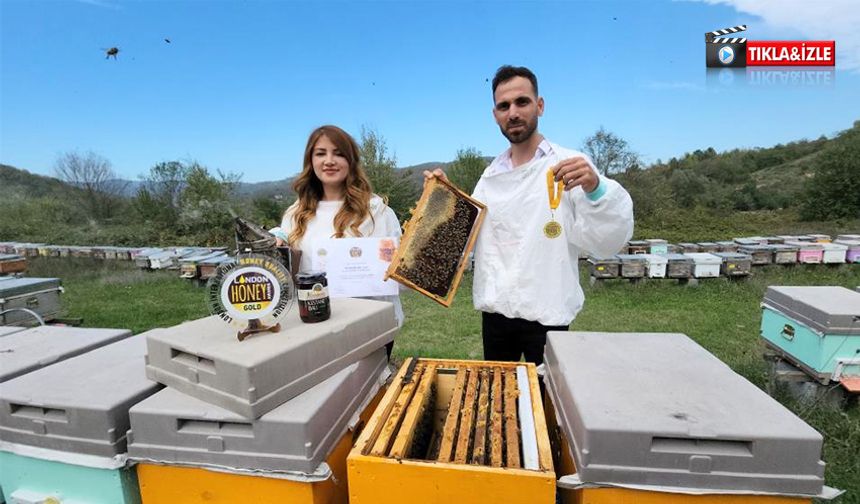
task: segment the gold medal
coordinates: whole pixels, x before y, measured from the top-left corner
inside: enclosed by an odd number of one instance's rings
[[[549,169],[546,176],[547,182],[547,189],[550,207],[553,218],[545,224],[543,231],[546,237],[552,239],[559,237],[562,231],[562,227],[558,222],[554,220],[554,211],[559,206],[564,188],[564,182],[560,181],[556,184],[554,180],[553,170]]]
[[[561,235],[562,229],[560,224],[554,220],[551,220],[544,225],[543,231],[546,237],[552,239],[556,238]]]

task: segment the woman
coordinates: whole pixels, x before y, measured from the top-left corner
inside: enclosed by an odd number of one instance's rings
[[[309,137],[304,155],[303,169],[292,185],[298,197],[297,201],[286,210],[280,228],[272,231],[278,238],[279,245],[288,244],[291,248],[302,250],[299,271],[310,270],[313,242],[319,239],[353,237],[400,237],[402,233],[396,214],[385,203],[382,198],[372,193],[371,185],[361,165],[358,145],[350,135],[336,126],[326,125],[315,129]],[[402,325],[404,317],[399,297],[395,295],[372,298],[393,302],[398,325]]]

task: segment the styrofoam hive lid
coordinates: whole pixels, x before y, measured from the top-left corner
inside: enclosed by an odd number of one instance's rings
[[[131,331],[123,329],[101,329],[49,326],[40,326],[21,331],[17,331],[0,338],[0,383],[13,379],[32,371],[79,355],[97,348],[131,336]]]
[[[837,239],[834,243],[845,245],[849,248],[851,249],[855,248],[860,247],[860,239]]]
[[[703,253],[686,253],[683,254],[693,259],[696,264],[719,264],[723,261],[721,258],[713,253]]]
[[[647,262],[647,259],[643,256],[646,254],[617,254],[616,256],[619,260],[624,261],[630,261]]]
[[[757,252],[769,252],[773,251],[773,245],[741,245],[738,250],[742,252],[744,251]]]
[[[667,264],[668,262],[666,255],[656,254],[640,254],[647,259],[649,263],[654,264]]]
[[[0,298],[16,296],[42,290],[59,288],[60,280],[56,278],[11,277],[0,281]]]
[[[16,326],[0,326],[0,337],[7,336],[14,333],[27,329],[26,327]],[[2,372],[2,367],[0,367],[0,372]],[[2,382],[2,379],[0,379],[0,382]]]
[[[381,383],[388,375],[386,351],[382,348],[369,356],[351,365],[324,381],[255,420],[249,420],[235,413],[167,388],[133,407],[130,412],[131,424],[129,456],[136,460],[178,465],[211,466],[236,469],[311,473],[323,462],[348,428],[350,423],[378,390]]]
[[[605,263],[616,264],[620,263],[620,259],[617,256],[607,257],[606,258],[593,256],[589,255],[587,258],[588,262],[595,263]]]
[[[693,263],[693,259],[683,254],[677,253],[671,253],[663,256],[667,258],[667,262],[682,262]]]
[[[795,245],[788,244],[782,243],[784,244],[773,244],[768,246],[775,252],[780,252],[795,251],[799,250],[799,246]]]
[[[824,463],[820,460],[823,437],[795,415],[683,334],[657,333],[617,333],[549,332],[545,355],[547,392],[551,397],[562,428],[569,442],[580,480],[585,482],[670,487],[684,489],[816,495],[823,490]]]
[[[752,258],[750,255],[742,253],[728,252],[715,252],[712,254],[721,258],[721,260],[751,260]]]
[[[796,246],[802,250],[824,250],[823,244],[818,242],[796,241],[787,241],[783,244],[787,245]]]
[[[145,377],[143,363],[146,345],[144,335],[130,337],[0,384],[0,440],[13,443],[81,454],[111,457],[126,452],[126,433],[129,426],[128,411],[131,406],[159,390],[161,386]]]
[[[825,251],[829,250],[836,251],[842,251],[847,250],[848,246],[844,244],[838,243],[821,243],[821,244]]]
[[[344,298],[331,300],[331,318],[323,322],[308,324],[301,322],[297,307],[290,310],[281,322],[281,332],[255,334],[242,341],[237,340],[237,327],[227,324],[214,316],[187,322],[171,328],[153,330],[148,333],[147,376],[189,395],[250,418],[257,418],[375,351],[393,340],[398,329],[392,303],[365,299]]]
[[[860,293],[839,286],[769,286],[765,294],[763,304],[821,333],[847,335],[860,335]]]

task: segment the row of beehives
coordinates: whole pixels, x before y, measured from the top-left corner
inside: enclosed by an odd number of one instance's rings
[[[370,416],[389,375],[385,347],[398,330],[392,304],[362,299],[334,299],[331,319],[314,325],[303,324],[294,309],[282,321],[279,333],[263,332],[239,342],[236,327],[213,316],[131,337],[129,331],[50,327],[30,329],[0,326],[0,487],[11,502],[87,502],[91,504],[205,502],[347,502],[346,458],[358,429]]]
[[[836,252],[833,256],[839,256],[838,251],[845,250],[846,262],[860,262],[860,234],[842,234],[834,237],[822,234],[809,234],[807,235],[786,235],[742,237],[724,241],[700,242],[696,243],[686,242],[671,244],[662,239],[651,239],[630,241],[621,253],[634,254],[704,253],[725,252],[739,252],[741,247],[747,247],[750,252],[755,251],[758,246],[771,246],[775,250],[809,251],[809,254],[804,254],[803,262],[813,263],[818,251],[831,250]],[[838,246],[832,248],[833,243]]]
[[[379,385],[386,375],[385,344],[397,329],[391,305],[367,300],[334,300],[331,322],[309,326],[288,315],[283,333],[262,333],[239,343],[232,328],[211,317],[131,337],[126,331],[42,327],[0,337],[1,370],[14,370],[0,389],[0,485],[11,502],[62,502],[170,504],[219,502],[372,504],[456,502],[466,504],[493,502],[555,504],[557,492],[564,502],[713,504],[723,502],[805,504],[823,492],[822,436],[687,337],[679,334],[550,333],[546,353],[546,398],[543,404],[534,364],[408,359],[383,395]]]
[[[670,245],[665,243],[630,242],[627,254],[620,254],[607,258],[588,257],[590,275],[597,279],[622,278],[632,279],[645,278],[665,278],[676,279],[726,277],[740,277],[749,275],[753,266],[760,266],[772,264],[786,265],[801,264],[860,264],[860,240],[839,237],[833,242],[822,242],[790,241],[764,244],[760,240],[753,244],[749,239],[740,239],[730,242]]]
[[[17,258],[38,257],[88,257],[97,259],[134,261],[136,265],[143,269],[180,269],[180,275],[184,278],[208,278],[220,264],[235,260],[227,254],[225,247],[171,247],[165,248],[147,247],[75,246],[53,245],[34,243],[0,242],[0,253],[15,254]]]

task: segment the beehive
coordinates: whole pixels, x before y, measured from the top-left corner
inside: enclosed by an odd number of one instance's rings
[[[722,276],[730,277],[747,276],[751,274],[752,258],[750,255],[739,253],[723,252],[713,253],[720,258],[722,262],[720,268],[720,272]]]
[[[641,278],[645,276],[645,271],[647,263],[647,259],[642,256],[645,252],[637,254],[620,254],[616,256],[621,260],[620,276],[623,278]]]
[[[650,278],[665,278],[667,275],[667,268],[668,260],[665,254],[655,254],[642,254],[647,259],[646,270],[646,275]]]
[[[684,242],[677,245],[681,248],[680,253],[685,253],[700,252],[702,248],[696,243]]]
[[[7,310],[13,310],[0,315],[0,325],[18,325],[33,324],[37,322],[34,317],[21,309],[29,310],[37,314],[45,320],[51,320],[60,314],[62,310],[60,299],[60,295],[63,290],[59,278],[39,278],[27,277],[23,278],[9,277],[1,277],[0,282],[0,312]]]
[[[7,274],[23,272],[27,270],[27,259],[17,254],[0,254],[0,274]]]
[[[860,263],[860,239],[839,238],[837,241],[833,242],[847,246],[846,257],[846,262],[851,263]],[[849,235],[841,235],[844,236],[851,236]]]
[[[711,253],[719,251],[721,247],[717,243],[713,242],[701,242],[697,244],[700,246],[700,253]]]
[[[746,254],[752,256],[752,264],[757,266],[771,264],[773,261],[774,251],[769,245],[743,245],[739,247],[738,252],[742,254]]]
[[[821,242],[820,244],[823,248],[822,262],[826,264],[841,264],[846,262],[847,252],[848,246],[843,244],[826,242]]]
[[[786,241],[785,244],[799,247],[798,256],[798,263],[805,264],[820,264],[823,260],[824,248],[822,244],[808,241]]]
[[[667,240],[661,239],[646,239],[645,241],[649,243],[648,249],[649,254],[668,254],[668,244]]]
[[[820,243],[829,243],[832,241],[832,237],[830,235],[822,234],[808,234],[807,236],[811,238],[814,241]]]
[[[718,241],[717,244],[719,248],[718,252],[737,252],[739,246],[736,242],[732,241]]]
[[[547,339],[546,360],[547,423],[552,427],[554,450],[559,456],[558,471],[561,502],[581,504],[747,504],[806,503],[831,491],[824,484],[824,464],[821,460],[822,436],[789,411],[683,334],[550,332]],[[604,372],[611,367],[624,372]]]
[[[446,307],[452,303],[485,214],[485,206],[447,182],[435,178],[428,181],[409,222],[404,226],[405,232],[393,259],[385,275],[435,300]]]
[[[707,278],[718,277],[720,274],[720,268],[722,261],[720,257],[710,253],[692,253],[684,255],[693,259],[694,263],[693,276],[696,278]]]
[[[416,504],[446,502],[462,504],[494,502],[517,503],[553,503],[555,498],[555,477],[536,371],[534,364],[476,361],[407,359],[349,455],[347,463],[351,504]]]
[[[667,260],[666,278],[685,279],[693,276],[693,271],[694,263],[693,259],[681,254],[669,254],[666,256]]]
[[[592,256],[588,256],[588,260],[590,276],[597,278],[616,278],[619,276],[620,266],[620,261],[617,257],[605,258],[600,258]]]
[[[784,244],[778,244],[770,245],[773,253],[773,264],[793,264],[797,263],[797,258],[799,247],[793,245],[789,245],[782,243]]]
[[[635,240],[628,242],[628,254],[632,255],[648,253],[649,252],[650,244],[647,240]]]

